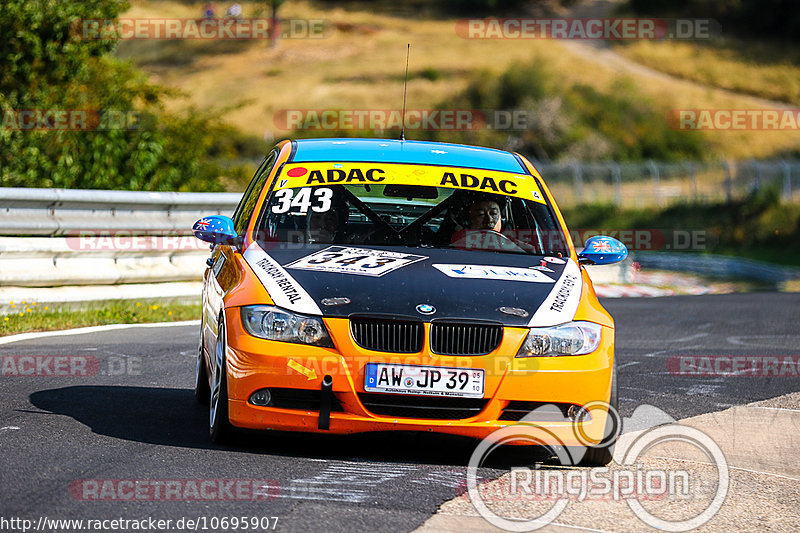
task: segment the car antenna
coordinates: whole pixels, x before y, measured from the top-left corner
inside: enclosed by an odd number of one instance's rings
[[[410,51],[410,42],[407,45],[407,58],[405,74],[404,83],[403,100],[402,113],[401,117],[402,121],[401,130],[400,140],[405,142],[404,128],[405,130],[405,119],[406,97],[407,88],[408,70]]]

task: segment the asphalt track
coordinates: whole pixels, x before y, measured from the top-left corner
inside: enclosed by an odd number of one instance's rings
[[[204,518],[210,531],[212,517],[278,517],[276,531],[412,531],[429,518],[441,504],[462,491],[465,467],[475,443],[467,439],[421,434],[375,434],[347,437],[268,433],[243,433],[232,446],[221,448],[210,444],[206,431],[207,411],[194,403],[192,389],[197,333],[196,325],[155,328],[137,328],[35,339],[0,345],[0,355],[92,356],[99,363],[94,376],[0,376],[0,517],[76,519],[159,519]],[[604,300],[617,323],[617,347],[622,415],[629,416],[638,405],[652,404],[678,420],[800,390],[800,377],[712,377],[676,376],[667,371],[667,360],[676,355],[797,356],[800,343],[800,294],[752,293],[742,294]],[[223,501],[193,501],[120,499],[88,500],[71,489],[84,480],[144,480],[153,486],[169,480],[270,480],[274,489],[255,501],[225,495]],[[482,471],[487,479],[504,473],[503,464]]]

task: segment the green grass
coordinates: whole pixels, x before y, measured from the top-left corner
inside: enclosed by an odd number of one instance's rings
[[[162,301],[113,301],[92,303],[81,309],[48,306],[28,301],[19,301],[9,303],[11,313],[0,319],[0,336],[26,332],[45,331],[109,324],[131,324],[193,320],[200,317],[201,310],[199,304],[166,303]]]

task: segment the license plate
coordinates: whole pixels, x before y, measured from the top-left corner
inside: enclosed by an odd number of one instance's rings
[[[365,391],[371,392],[459,397],[484,398],[484,383],[485,369],[478,369],[456,368],[432,366],[417,366],[377,363],[366,364]]]

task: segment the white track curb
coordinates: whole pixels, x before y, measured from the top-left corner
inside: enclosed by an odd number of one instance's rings
[[[48,337],[76,335],[130,328],[152,328],[178,326],[200,326],[200,320],[192,320],[188,321],[132,324],[113,324],[52,331],[23,333],[4,337],[0,337],[0,345],[21,341]]]

